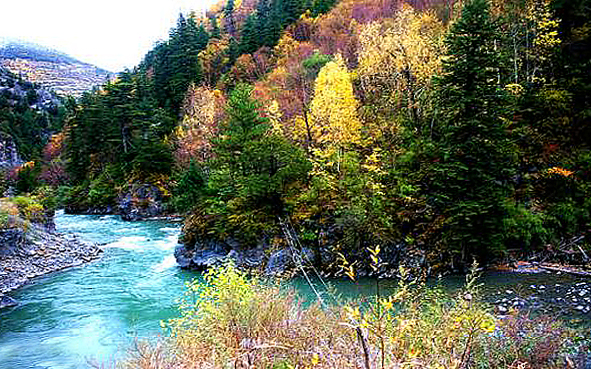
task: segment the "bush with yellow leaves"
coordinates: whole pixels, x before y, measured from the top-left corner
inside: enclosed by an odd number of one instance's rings
[[[248,275],[229,264],[211,270],[201,278],[187,284],[187,292],[180,306],[180,317],[161,324],[169,334],[156,344],[138,343],[135,351],[125,364],[125,368],[266,368],[270,369],[379,368],[516,368],[561,368],[576,362],[575,354],[584,350],[581,343],[576,343],[573,333],[557,320],[527,318],[515,311],[509,318],[500,319],[492,314],[490,308],[479,299],[476,266],[468,277],[465,287],[455,296],[451,297],[438,288],[428,289],[422,283],[408,282],[406,271],[401,269],[402,277],[398,289],[372,299],[325,306],[321,301],[304,308],[293,290],[279,283]],[[379,265],[379,248],[371,251],[374,264]]]

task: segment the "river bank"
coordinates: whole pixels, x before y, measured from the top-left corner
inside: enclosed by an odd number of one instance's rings
[[[162,220],[126,222],[116,215],[70,215],[58,210],[54,219],[57,231],[64,234],[77,233],[79,240],[93,244],[100,244],[103,250],[100,259],[80,267],[53,274],[48,278],[39,278],[9,294],[20,302],[19,307],[0,310],[0,362],[2,367],[25,369],[49,368],[78,369],[86,366],[90,358],[99,363],[110,363],[121,360],[138,339],[156,337],[163,334],[159,323],[178,316],[178,299],[182,296],[187,282],[202,278],[202,273],[179,269],[173,254],[180,232],[181,224]],[[563,273],[497,273],[485,272],[481,278],[483,298],[493,306],[497,300],[512,300],[517,297],[526,300],[525,312],[535,309],[540,312],[554,306],[552,299],[562,297],[575,287],[579,294],[581,278]],[[337,296],[345,300],[368,298],[376,295],[376,280],[371,278],[359,278],[354,282],[346,278],[323,280],[331,287],[327,290],[320,279],[314,278],[311,270],[310,276],[316,290],[323,296]],[[296,277],[284,282],[295,288],[299,300],[307,307],[318,299],[312,288],[303,277]],[[445,293],[454,294],[465,284],[465,276],[454,275],[430,282],[440,284]],[[556,307],[571,319],[580,319],[586,324],[591,321],[591,313],[585,314],[577,311],[570,305]],[[380,279],[380,292],[385,297],[395,294],[398,287],[398,279]],[[564,287],[558,293],[554,287],[557,283]],[[23,353],[22,347],[36,347]],[[528,287],[533,285],[538,286],[536,292]]]
[[[26,228],[16,227],[0,229],[0,308],[17,305],[17,301],[6,294],[28,283],[35,278],[67,268],[74,267],[98,258],[102,251],[97,245],[84,242],[74,235],[66,235],[54,232],[44,226],[36,224],[29,224]]]

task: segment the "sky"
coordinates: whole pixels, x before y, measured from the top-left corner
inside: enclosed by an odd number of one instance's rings
[[[119,72],[126,68],[133,68],[153,46],[155,42],[167,39],[169,30],[175,25],[180,12],[187,13],[192,10],[200,11],[219,0],[0,0],[0,37],[13,38],[34,43],[63,52],[84,62],[90,63],[113,72]]]

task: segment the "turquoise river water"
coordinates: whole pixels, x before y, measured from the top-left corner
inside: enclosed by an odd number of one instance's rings
[[[41,278],[11,294],[21,305],[0,311],[0,369],[61,369],[88,368],[90,363],[94,362],[105,368],[122,356],[137,338],[154,337],[161,333],[159,321],[176,316],[175,301],[183,294],[184,282],[198,276],[194,273],[180,270],[176,265],[173,253],[180,230],[180,224],[161,221],[123,222],[116,216],[66,215],[59,211],[56,217],[57,231],[64,233],[76,233],[84,240],[102,244],[105,251],[99,260],[83,266],[63,271]],[[491,300],[509,299],[517,295],[532,295],[532,291],[542,285],[549,291],[556,286],[574,286],[585,281],[570,276],[501,274],[485,275],[484,281],[489,287],[487,293]],[[373,294],[376,282],[367,278],[354,284],[343,280],[333,281],[337,292],[347,298]],[[303,298],[314,299],[311,290],[301,279],[292,282]],[[444,280],[445,289],[453,290],[463,282],[462,278],[449,277]],[[384,290],[389,291],[396,281],[385,281]],[[581,314],[579,319],[589,319],[591,314]],[[565,294],[556,287],[556,294]],[[545,299],[553,294],[544,293]]]

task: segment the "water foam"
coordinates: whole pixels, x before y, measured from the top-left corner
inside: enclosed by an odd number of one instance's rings
[[[142,245],[140,243],[147,241],[147,238],[142,236],[127,236],[123,237],[117,241],[108,244],[103,247],[108,248],[119,248],[129,250],[137,250],[142,248]]]
[[[168,255],[158,264],[153,266],[152,269],[157,272],[162,272],[168,269],[170,269],[176,266],[176,260],[174,256],[175,255]]]

